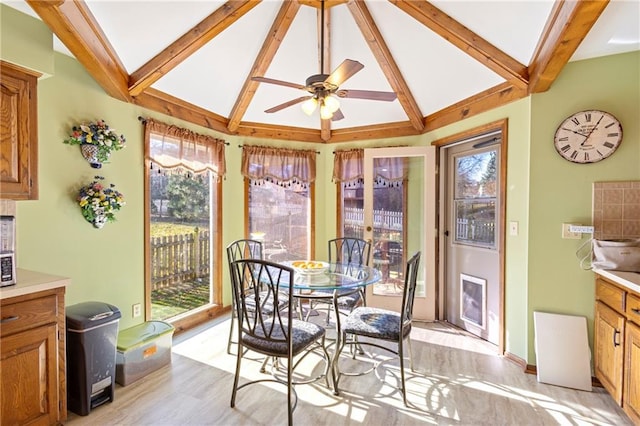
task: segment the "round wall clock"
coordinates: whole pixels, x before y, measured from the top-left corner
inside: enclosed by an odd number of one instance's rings
[[[555,149],[565,159],[572,162],[581,164],[598,162],[610,156],[617,150],[622,140],[622,127],[620,123],[612,114],[598,110],[585,110],[573,114],[564,120],[558,127],[555,133],[554,140]]]

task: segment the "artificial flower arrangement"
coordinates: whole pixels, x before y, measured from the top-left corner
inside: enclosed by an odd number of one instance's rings
[[[72,132],[68,139],[64,140],[64,143],[72,145],[82,145],[86,144],[95,146],[94,151],[96,162],[89,161],[94,168],[99,168],[98,164],[106,162],[111,152],[119,150],[125,147],[126,140],[124,135],[118,135],[115,129],[110,128],[103,119],[97,121],[72,127]]]
[[[111,184],[106,188],[101,182],[105,178],[101,176],[94,176],[95,180],[87,185],[81,187],[78,193],[77,201],[82,211],[83,217],[97,228],[102,228],[106,222],[112,222],[116,220],[115,216],[115,212],[125,205],[124,196],[120,192],[115,189],[115,185]]]

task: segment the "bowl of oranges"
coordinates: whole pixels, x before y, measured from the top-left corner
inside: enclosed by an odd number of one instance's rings
[[[304,275],[318,275],[322,274],[328,270],[329,264],[325,262],[320,261],[306,260],[296,260],[291,262],[292,268],[297,272]]]

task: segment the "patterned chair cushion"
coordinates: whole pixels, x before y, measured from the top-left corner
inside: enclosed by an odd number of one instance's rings
[[[359,307],[352,311],[346,319],[342,328],[344,333],[352,334],[393,341],[399,341],[400,325],[400,314],[389,310],[370,307]],[[404,330],[404,337],[410,333],[410,326]]]
[[[248,348],[263,351],[267,351],[272,354],[278,356],[287,356],[288,350],[287,344],[284,340],[283,334],[281,328],[276,325],[274,331],[269,339],[263,337],[265,336],[262,329],[256,330],[255,337],[244,333],[242,338],[244,346]],[[325,329],[317,324],[294,319],[292,326],[292,340],[293,356],[297,355],[317,339],[323,336]],[[266,321],[267,327],[270,327],[272,321]]]
[[[342,296],[339,290],[337,298],[339,307],[351,310],[352,309],[359,304],[362,299],[359,291],[354,292],[354,290],[342,291],[346,294]],[[333,295],[333,290],[314,290],[311,294],[311,296],[317,296],[326,297],[326,299],[322,299],[314,300],[314,302],[318,303],[325,303],[329,304],[333,303],[332,299]]]

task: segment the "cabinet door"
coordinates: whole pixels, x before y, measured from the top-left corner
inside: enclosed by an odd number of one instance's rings
[[[625,411],[635,424],[640,424],[640,327],[628,321],[625,339],[626,345],[625,354],[625,382],[623,398],[623,407]]]
[[[18,200],[29,199],[37,199],[37,96],[36,90],[37,84],[37,76],[28,73],[19,68],[5,62],[0,62],[0,71],[2,75],[0,82],[0,198],[5,198]]]
[[[53,324],[43,326],[11,335],[0,339],[0,393],[2,397],[0,417],[3,425],[25,424],[36,425],[48,425],[57,423],[59,409],[57,405],[58,397],[58,373],[57,326]]]
[[[622,405],[623,354],[625,318],[601,302],[596,302],[596,308],[594,326],[594,348],[595,353],[594,362],[595,374],[605,388],[619,405]]]

